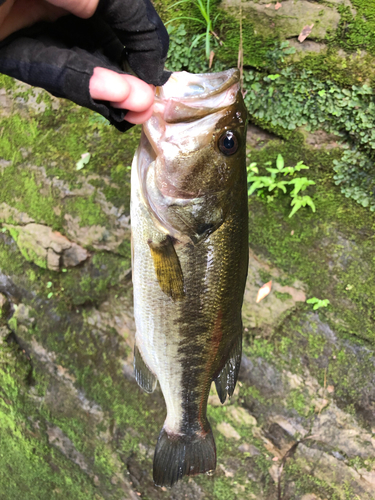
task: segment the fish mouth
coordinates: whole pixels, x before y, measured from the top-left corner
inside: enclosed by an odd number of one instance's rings
[[[166,84],[162,87],[157,87],[156,92],[154,108],[154,113],[159,116],[167,123],[174,123],[195,121],[198,119],[218,111],[234,104],[238,92],[240,88],[240,75],[238,69],[231,69],[219,73],[205,74],[192,74],[185,72],[177,72],[173,73]]]
[[[239,82],[239,76],[240,74],[238,69],[230,69],[222,72],[209,74],[193,74],[186,72],[174,72],[164,86],[157,88],[156,94],[157,98],[164,100],[166,99],[175,98],[182,100],[189,99],[204,99],[219,94],[235,83]]]

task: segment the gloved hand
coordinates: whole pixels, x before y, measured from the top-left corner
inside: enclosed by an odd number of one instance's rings
[[[164,63],[167,56],[169,41],[166,29],[149,0],[34,0],[7,0],[0,10],[0,72],[35,86],[41,87],[58,97],[62,97],[100,113],[121,131],[127,131],[135,123],[140,123],[149,117],[152,111],[153,89],[144,84],[163,85],[168,79],[171,73],[164,71]],[[94,14],[87,8],[88,4],[94,5]],[[130,72],[136,75],[123,77]],[[16,11],[12,14],[11,9],[18,7]],[[38,12],[39,6],[44,12]],[[33,9],[34,2],[38,9]]]

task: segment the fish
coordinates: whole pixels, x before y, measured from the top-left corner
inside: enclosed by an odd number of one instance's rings
[[[132,164],[131,185],[132,271],[136,332],[134,354],[134,373],[139,386],[149,393],[154,391],[158,381],[166,403],[167,415],[156,445],[153,467],[153,478],[156,485],[170,487],[184,476],[214,472],[216,465],[216,447],[211,427],[207,417],[207,403],[211,385],[214,380],[221,403],[233,395],[240,366],[242,347],[242,326],[241,311],[248,266],[248,197],[245,159],[247,114],[241,91],[238,70],[230,70],[209,74],[173,73],[164,87],[157,87],[153,115],[143,126],[140,142]]]

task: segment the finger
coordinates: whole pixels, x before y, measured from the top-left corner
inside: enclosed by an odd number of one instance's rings
[[[121,75],[127,82],[129,84],[130,90],[129,96],[123,100],[113,100],[111,103],[112,106],[118,108],[126,109],[130,111],[139,112],[147,111],[152,105],[154,101],[154,95],[155,91],[154,86],[150,85],[139,79],[131,75]]]
[[[91,97],[96,100],[113,101],[121,103],[127,100],[131,91],[131,87],[125,77],[128,75],[122,75],[108,69],[100,67],[96,67],[90,80],[89,87]]]
[[[4,40],[8,36],[21,29],[31,26],[39,21],[47,21],[52,22],[62,16],[66,15],[67,11],[60,7],[52,5],[45,1],[29,0],[11,0],[8,5],[8,2],[1,6],[0,15],[0,40]]]
[[[167,56],[169,41],[169,37],[166,29],[152,4],[151,0],[108,0],[99,2],[97,12],[109,25],[126,48],[125,53],[127,62],[136,75],[146,82],[156,85],[163,85],[168,79],[171,73],[164,71],[164,63]]]
[[[84,18],[88,18],[92,16],[96,10],[99,2],[99,0],[47,0],[47,2],[53,5],[60,7],[73,14],[79,17]]]
[[[145,122],[150,118],[151,118],[153,111],[153,104],[150,108],[145,111],[141,112],[138,112],[130,111],[126,114],[125,118],[127,122],[134,124],[141,124]]]

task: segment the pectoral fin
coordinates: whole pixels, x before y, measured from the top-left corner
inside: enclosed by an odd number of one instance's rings
[[[136,380],[139,386],[147,393],[151,393],[155,390],[157,382],[157,378],[155,376],[150,370],[145,363],[139,350],[135,344],[134,351],[134,371]]]
[[[157,278],[162,291],[174,300],[180,300],[184,298],[184,290],[183,275],[179,259],[173,244],[172,238],[168,236],[163,241],[156,243],[149,241],[148,242],[152,257]]]
[[[224,366],[218,375],[215,380],[215,384],[218,395],[220,400],[222,404],[226,401],[227,394],[230,398],[233,394],[236,384],[241,361],[242,347],[242,333],[241,333],[233,346],[231,350],[228,358]]]

